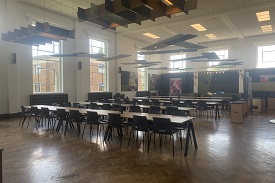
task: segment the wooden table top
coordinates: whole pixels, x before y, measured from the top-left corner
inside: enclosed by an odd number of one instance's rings
[[[128,118],[133,118],[133,115],[146,116],[148,120],[153,120],[153,117],[165,118],[169,118],[173,123],[182,123],[194,119],[194,117],[186,116],[188,117],[180,116],[176,116],[160,114],[153,114],[143,113],[129,112],[125,111],[121,114],[121,117]],[[98,113],[98,115],[107,116],[108,116],[109,113],[113,113],[117,114],[121,113],[119,111],[105,110],[86,109],[81,108],[65,107],[61,107],[45,105],[33,105],[33,107],[37,107],[40,109],[44,107],[45,108],[47,108],[52,111],[56,111],[58,109],[64,109],[68,112],[71,110],[78,110],[80,113],[85,114],[89,111],[93,111]],[[26,108],[31,108],[31,106],[23,106]]]

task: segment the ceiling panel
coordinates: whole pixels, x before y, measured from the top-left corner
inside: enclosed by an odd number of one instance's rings
[[[274,0],[198,0],[198,8],[195,10],[189,11],[189,16],[183,13],[179,16],[173,15],[171,19],[165,17],[157,18],[155,23],[151,20],[143,21],[141,25],[135,24],[129,24],[128,28],[118,27],[117,33],[135,39],[151,43],[159,41],[144,36],[141,34],[149,32],[157,35],[164,39],[180,33],[187,33],[200,35],[198,37],[191,40],[193,42],[203,42],[210,41],[210,39],[204,36],[211,33],[216,35],[220,39],[227,39],[240,37],[236,35],[249,36],[263,34],[259,26],[263,24],[257,21],[255,13],[258,11],[269,9],[271,18],[270,22],[275,30],[275,11],[274,7],[275,5]],[[90,3],[101,4],[106,0],[19,0],[19,2],[43,9],[45,8],[57,13],[77,20],[76,14],[78,6],[85,9],[90,7]],[[199,32],[193,29],[190,25],[196,23],[200,23],[208,29],[206,32]],[[273,4],[265,8],[256,8],[266,3]],[[227,23],[223,16],[228,16]]]

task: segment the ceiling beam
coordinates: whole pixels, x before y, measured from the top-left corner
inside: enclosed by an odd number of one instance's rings
[[[231,31],[235,34],[237,38],[241,39],[245,37],[244,36],[243,34],[239,29],[232,21],[229,17],[228,15],[222,15],[218,17]]]
[[[180,20],[172,21],[166,23],[158,26],[158,28],[160,28],[172,26],[184,23],[193,22],[195,22],[204,19],[215,18],[223,15],[227,15],[247,11],[274,6],[275,6],[275,2],[273,1],[268,1],[270,2],[262,3],[257,5],[253,4],[254,5],[244,7],[242,8],[226,10],[210,13],[206,15],[190,17],[188,16],[186,16],[186,18]],[[117,34],[124,35],[140,32],[140,29],[139,29],[135,27],[134,29],[130,30],[130,28],[118,31],[117,29]],[[155,24],[151,24],[153,25],[142,26],[141,29],[144,31],[148,31],[152,29],[155,29]]]

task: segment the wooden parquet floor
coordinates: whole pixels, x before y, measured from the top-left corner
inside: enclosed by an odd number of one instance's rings
[[[192,143],[189,147],[188,157],[184,157],[184,151],[180,150],[179,138],[176,139],[175,148],[175,157],[172,156],[172,142],[168,139],[163,141],[163,148],[159,147],[158,138],[156,138],[156,145],[151,144],[150,152],[148,154],[141,140],[135,145],[132,140],[128,149],[127,147],[128,135],[124,134],[122,147],[121,148],[115,134],[112,141],[107,144],[103,144],[102,139],[103,134],[101,133],[100,138],[96,140],[96,131],[94,131],[92,138],[89,137],[89,130],[87,129],[84,135],[84,139],[78,139],[74,131],[69,131],[65,137],[60,133],[53,133],[45,128],[40,129],[36,131],[34,122],[31,122],[29,128],[18,126],[19,119],[12,119],[0,120],[0,146],[4,148],[3,157],[3,181],[9,183],[47,183],[53,182],[76,183],[88,183],[92,182],[101,183],[116,183],[121,182],[132,183],[136,182],[153,183],[221,183],[275,183],[275,124],[269,123],[269,119],[275,119],[275,111],[270,111],[265,113],[251,115],[244,124],[231,124],[229,114],[223,113],[221,119],[217,122],[212,118],[197,118],[194,123],[198,144],[198,148],[196,151]]]

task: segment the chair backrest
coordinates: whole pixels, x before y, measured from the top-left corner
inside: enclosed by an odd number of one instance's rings
[[[145,105],[151,105],[151,101],[150,103],[149,99],[142,99],[142,104]]]
[[[90,123],[95,124],[99,124],[98,115],[98,113],[93,111],[87,111],[87,122]]]
[[[128,97],[124,98],[123,99],[123,103],[126,104],[130,104],[131,103]]]
[[[152,100],[152,104],[155,105],[160,105],[160,101],[158,100]]]
[[[73,106],[71,107],[79,108],[80,106],[80,104],[78,103],[73,103]]]
[[[190,100],[185,100],[184,103],[183,107],[194,107],[193,102]]]
[[[71,105],[72,107],[71,102],[65,102],[64,105],[64,107],[71,107]]]
[[[69,110],[69,116],[71,120],[79,120],[81,116],[79,111],[77,110]]]
[[[57,109],[57,118],[61,120],[67,120],[67,113],[65,109]]]
[[[170,102],[166,102],[162,104],[164,105],[162,106],[170,106],[174,105]]]
[[[42,106],[41,111],[41,115],[44,117],[49,117],[49,109],[47,108],[43,108]]]
[[[98,105],[96,104],[98,103],[92,103],[91,101],[90,105],[90,109],[100,109],[102,108]]]
[[[141,106],[130,106],[129,111],[130,112],[136,112],[141,113],[142,111],[140,107]]]
[[[103,110],[111,110],[111,105],[109,104],[103,104]]]
[[[197,109],[207,109],[207,106],[206,101],[201,101],[203,100],[197,102]]]
[[[144,116],[133,115],[133,123],[132,125],[133,129],[140,131],[149,131],[149,127],[148,123],[147,118],[148,117]]]
[[[168,107],[170,106],[166,107],[166,114],[171,115],[172,115],[173,110],[174,111],[178,111],[178,108],[176,107]]]
[[[108,115],[108,125],[111,126],[117,127],[121,127],[122,123],[122,120],[120,114],[110,113]]]
[[[180,103],[180,101],[178,100],[172,100],[172,105],[174,106],[178,106]]]
[[[171,133],[172,131],[172,124],[170,118],[163,118],[153,117],[153,131],[156,132]]]
[[[121,105],[113,104],[111,108],[111,110],[116,111],[122,111],[122,109]]]
[[[121,99],[117,98],[114,100],[114,103],[116,103],[120,104],[121,103]]]
[[[111,103],[111,101],[109,99],[105,98],[103,99],[103,103]]]
[[[172,111],[171,115],[178,116],[186,116],[189,114],[187,112],[178,110],[176,111]]]
[[[21,106],[21,114],[24,115],[28,112],[27,111],[25,107],[23,106]]]
[[[150,108],[148,112],[148,113],[153,114],[160,114],[161,112],[161,110],[159,106],[150,106]]]
[[[36,115],[40,114],[40,110],[36,107],[31,107],[31,109],[30,110],[32,115]]]

